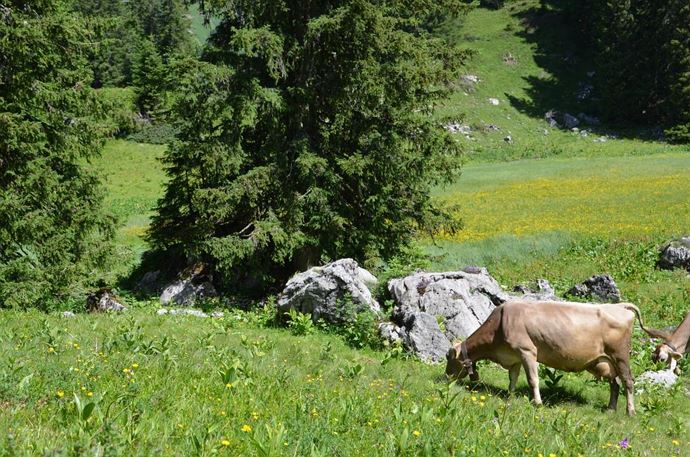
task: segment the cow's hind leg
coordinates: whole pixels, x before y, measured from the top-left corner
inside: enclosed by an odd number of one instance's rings
[[[523,364],[529,385],[532,391],[533,400],[536,405],[541,405],[542,403],[539,387],[538,364],[536,354],[535,354],[526,351],[521,353],[522,363]]]
[[[509,367],[509,377],[510,381],[509,386],[509,392],[511,393],[515,391],[521,367],[521,363],[517,363]]]
[[[607,408],[608,410],[617,411],[617,404],[619,395],[619,391],[620,387],[618,381],[618,379],[614,377],[609,380],[610,384],[610,398],[609,403]]]
[[[625,388],[627,407],[627,414],[631,416],[635,415],[634,400],[634,388],[633,379],[628,360],[626,359],[620,358],[616,360],[616,367],[619,376]]]

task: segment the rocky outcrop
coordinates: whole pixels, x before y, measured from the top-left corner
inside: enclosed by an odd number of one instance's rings
[[[181,306],[190,306],[200,300],[216,297],[218,294],[212,282],[213,278],[209,268],[203,264],[196,264],[182,271],[176,280],[164,287],[160,296],[160,300],[162,304],[168,304],[170,303]]]
[[[354,259],[345,258],[320,267],[314,267],[291,278],[286,285],[279,297],[277,305],[279,313],[283,314],[293,309],[301,313],[310,314],[314,322],[322,319],[331,323],[341,323],[353,313],[369,311],[379,314],[381,310],[379,304],[373,297],[369,288],[375,286],[378,281],[371,273],[360,267]]]
[[[393,333],[399,334],[405,347],[426,361],[435,362],[443,360],[452,340],[459,338],[465,338],[474,332],[486,319],[496,306],[506,301],[509,297],[489,274],[485,268],[469,267],[461,271],[438,273],[417,272],[404,278],[390,280],[388,289],[396,304],[392,314],[393,322],[398,326]]]
[[[513,288],[513,292],[521,294],[520,298],[531,300],[562,301],[562,299],[556,296],[554,288],[551,285],[548,280],[540,278],[529,284],[521,284],[517,285]]]
[[[589,278],[582,283],[576,285],[570,289],[566,294],[569,295],[586,299],[602,302],[616,303],[621,301],[621,296],[620,291],[612,277],[606,273],[602,275],[596,275]]]
[[[685,236],[675,240],[673,240],[667,243],[661,250],[658,262],[659,268],[671,270],[672,269],[684,269],[690,272],[690,236]]]
[[[125,311],[126,307],[120,303],[110,289],[103,288],[94,293],[89,294],[86,300],[86,307],[89,312],[118,312]]]

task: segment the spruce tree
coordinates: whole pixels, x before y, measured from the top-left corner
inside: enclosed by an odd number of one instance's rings
[[[457,227],[455,221],[431,202],[430,187],[454,179],[459,168],[460,147],[431,116],[435,104],[446,96],[466,54],[425,32],[423,22],[430,12],[463,10],[462,2],[346,0],[332,1],[206,1],[200,3],[203,12],[222,18],[205,53],[206,62],[186,62],[175,110],[179,118],[179,140],[168,150],[165,161],[170,179],[152,226],[151,239],[157,248],[213,264],[222,287],[267,286],[283,280],[295,271],[326,260],[347,256],[370,263],[395,255],[419,230]]]
[[[100,129],[97,120],[98,106],[89,84],[93,74],[87,69],[86,46],[89,40],[82,20],[68,9],[68,2],[59,0],[9,0],[0,5],[0,307],[48,306],[70,295],[82,292],[77,285],[98,279],[98,266],[107,252],[107,241],[112,235],[112,221],[101,210],[103,192],[99,179],[85,168],[86,161],[100,151]]]

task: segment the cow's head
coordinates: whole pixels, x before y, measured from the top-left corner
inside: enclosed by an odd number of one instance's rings
[[[453,346],[448,350],[447,355],[446,375],[450,377],[456,378],[459,380],[465,378],[469,373],[471,381],[478,381],[479,377],[476,368],[476,363],[472,361],[469,357],[463,358],[460,342]]]
[[[674,371],[676,367],[677,362],[683,355],[677,351],[670,343],[665,342],[658,345],[655,349],[652,355],[652,359],[655,363],[660,361],[663,362],[668,362],[670,370]]]

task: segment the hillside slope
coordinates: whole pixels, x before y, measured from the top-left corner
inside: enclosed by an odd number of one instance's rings
[[[588,89],[593,69],[564,24],[558,11],[541,10],[539,0],[525,0],[510,3],[501,10],[474,9],[468,16],[445,23],[439,32],[454,41],[477,52],[467,65],[467,77],[458,82],[458,91],[437,113],[446,123],[454,121],[470,131],[469,136],[458,132],[457,137],[467,146],[470,161],[490,161],[553,156],[591,156],[636,155],[689,150],[688,146],[673,146],[653,140],[659,133],[652,129],[642,130],[619,125],[590,125],[582,118],[596,118],[596,101],[589,98]],[[578,132],[551,127],[544,117],[549,110],[556,110],[579,118]],[[498,105],[493,105],[489,99],[497,99]]]

